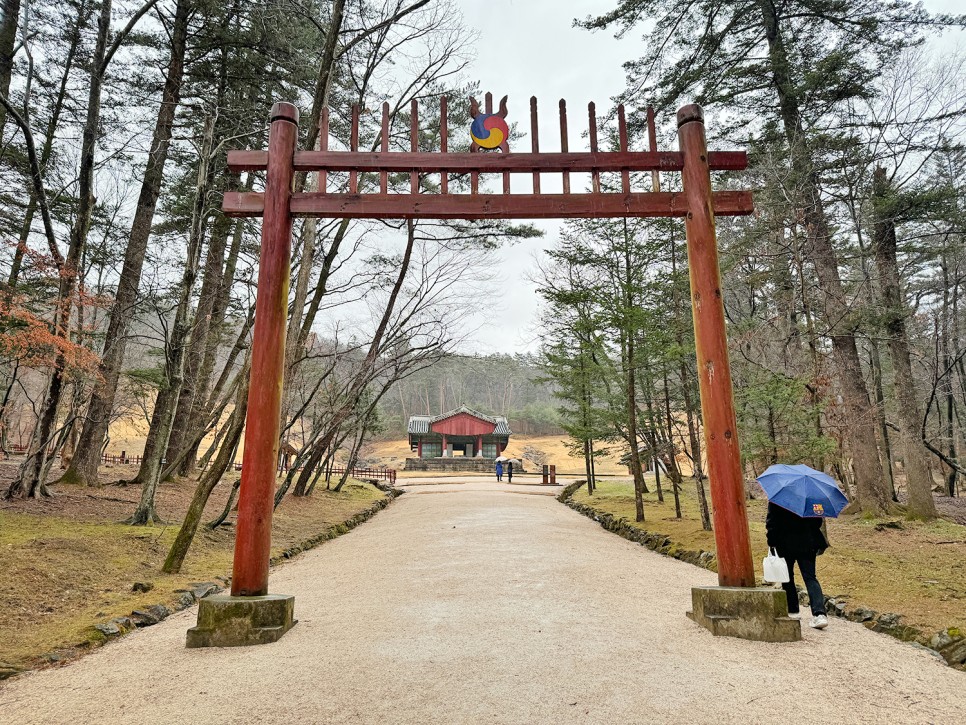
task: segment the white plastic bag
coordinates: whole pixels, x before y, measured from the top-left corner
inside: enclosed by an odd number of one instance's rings
[[[763,560],[764,581],[774,583],[785,583],[789,581],[789,571],[785,560],[777,555],[777,551],[773,548],[769,548],[769,554]]]

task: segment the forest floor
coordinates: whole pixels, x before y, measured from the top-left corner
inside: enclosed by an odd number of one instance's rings
[[[903,614],[903,623],[921,630],[927,637],[940,630],[951,627],[966,628],[966,526],[944,519],[928,523],[904,520],[900,517],[877,519],[854,516],[828,520],[829,549],[818,561],[818,576],[826,595],[846,600],[850,609],[861,606],[882,613]],[[648,485],[652,492],[644,495],[646,522],[634,523],[635,509],[632,481],[600,481],[594,495],[588,496],[585,486],[573,495],[574,500],[616,517],[624,517],[636,527],[668,537],[678,549],[694,551],[714,551],[714,534],[702,529],[693,482],[687,481],[681,494],[682,519],[675,518],[673,495],[665,489],[663,503],[658,502],[652,479],[648,476]],[[756,569],[760,572],[760,561],[767,553],[764,522],[767,505],[765,500],[748,501],[749,522]],[[962,516],[961,500],[936,499],[944,513]]]
[[[160,485],[157,507],[166,524],[137,528],[119,523],[133,513],[140,494],[139,488],[108,485],[99,488],[55,485],[51,500],[0,500],[0,655],[0,660],[23,669],[72,658],[104,639],[93,625],[154,604],[170,605],[177,598],[176,589],[230,575],[234,544],[233,512],[225,525],[214,531],[199,530],[179,575],[166,575],[160,570],[195,489],[195,480],[187,479]],[[364,511],[385,495],[374,487],[350,482],[338,493],[321,490],[306,498],[286,497],[273,517],[273,557]],[[203,521],[211,520],[222,512],[237,473],[229,473],[211,495]],[[135,466],[103,466],[101,480],[134,477]],[[5,490],[20,459],[0,462],[0,491]],[[149,591],[132,591],[136,582]]]

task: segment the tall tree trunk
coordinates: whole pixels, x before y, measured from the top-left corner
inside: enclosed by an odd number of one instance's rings
[[[197,274],[204,234],[207,196],[212,182],[211,164],[214,144],[214,117],[208,117],[205,122],[204,135],[199,157],[195,198],[185,266],[180,286],[180,295],[166,362],[166,382],[158,396],[149,435],[150,449],[147,442],[141,467],[136,480],[141,484],[141,497],[137,508],[127,523],[134,525],[146,525],[160,520],[155,509],[155,493],[160,480],[162,460],[172,430],[178,397],[183,383],[188,338],[192,325],[190,301]]]
[[[111,309],[100,370],[101,382],[95,386],[87,412],[87,416],[72,463],[62,478],[67,481],[96,486],[102,445],[106,437],[123,364],[129,327],[135,316],[139,286],[154,214],[164,178],[164,167],[168,155],[174,119],[180,100],[188,27],[194,0],[178,0],[172,29],[170,58],[148,159],[128,240],[114,304]]]
[[[41,172],[45,172],[53,150],[53,145],[66,99],[68,86],[76,55],[80,46],[82,35],[89,21],[90,9],[85,2],[78,6],[78,15],[71,27],[68,46],[60,81],[47,126],[39,163]],[[32,189],[24,217],[16,250],[12,260],[8,283],[12,289],[17,285],[24,255],[27,248],[27,243],[38,206],[37,196]],[[0,79],[0,93],[8,94],[2,87],[2,79]],[[0,120],[5,110],[0,106]]]
[[[646,404],[648,416],[648,431],[647,438],[649,442],[650,456],[654,466],[655,476],[655,486],[659,503],[664,503],[664,498],[660,474],[661,465],[658,453],[658,429],[654,409],[655,386],[650,366],[646,361],[644,368],[646,392]]]
[[[691,380],[686,359],[681,355],[679,361],[678,371],[681,383],[682,396],[684,404],[696,489],[697,499],[703,530],[712,531],[712,523],[705,490],[701,450],[691,389]],[[675,319],[674,327],[677,345],[680,350],[684,350],[683,319],[683,308],[679,299],[676,260],[676,240],[671,238],[672,279],[672,302]]]
[[[58,269],[60,276],[56,309],[52,329],[57,336],[68,338],[73,297],[76,289],[81,257],[86,244],[94,206],[94,170],[96,145],[100,129],[101,96],[106,69],[105,61],[110,30],[112,5],[111,0],[102,0],[95,47],[90,64],[90,83],[85,121],[83,129],[78,179],[78,198],[75,218],[70,232],[68,254]],[[65,360],[62,350],[56,356],[34,439],[34,447],[8,491],[8,496],[25,494],[30,497],[47,497],[46,478],[51,462],[49,457],[57,453],[50,447],[63,388]]]
[[[212,367],[205,364],[214,356],[207,353],[210,348],[217,348],[217,337],[211,334],[214,319],[220,300],[220,292],[224,291],[225,248],[234,221],[218,211],[208,247],[200,294],[186,360],[184,382],[178,399],[174,422],[165,457],[170,462],[180,458],[178,473],[184,477],[195,471],[197,446],[194,442],[195,433],[208,425],[208,416],[203,404],[208,392]],[[223,46],[220,50],[219,72],[213,107],[217,109],[224,107],[229,84],[229,48]],[[220,31],[228,36],[230,26],[237,14],[237,3],[222,15]],[[239,191],[240,174],[228,170],[226,188],[231,191]],[[249,189],[255,175],[249,174]]]
[[[800,111],[799,86],[792,78],[791,66],[782,37],[778,12],[773,0],[760,0],[759,5],[763,26],[769,46],[769,68],[778,98],[783,127],[790,151],[791,166],[800,188],[800,198],[796,204],[805,227],[809,256],[816,272],[820,289],[824,294],[826,315],[839,384],[843,400],[854,463],[856,487],[859,507],[864,511],[882,515],[890,510],[890,499],[876,445],[875,416],[865,382],[851,321],[852,317],[839,272],[838,262],[821,196],[819,175],[811,153],[808,149]]]
[[[897,413],[904,456],[904,469],[906,476],[909,514],[917,518],[935,519],[936,513],[925,449],[922,443],[920,433],[923,414],[916,391],[905,321],[908,314],[901,288],[898,268],[895,220],[889,209],[891,193],[890,185],[884,168],[878,166],[874,173],[872,193],[873,221],[873,245],[880,281],[879,287],[890,356],[893,364]]]
[[[636,522],[643,522],[645,518],[643,503],[643,494],[645,487],[640,457],[637,415],[636,365],[635,344],[636,328],[631,321],[635,313],[632,285],[632,269],[629,245],[629,235],[626,220],[624,220],[624,247],[623,251],[624,271],[623,288],[624,321],[622,333],[624,340],[625,384],[625,396],[631,469],[634,481]]]
[[[667,472],[671,480],[675,507],[675,517],[681,520],[682,516],[680,501],[680,494],[682,479],[677,463],[674,444],[674,427],[669,388],[667,369],[662,370],[663,380],[665,411],[665,418],[667,433],[667,442],[668,450],[664,457]]]
[[[886,417],[884,392],[882,379],[881,358],[878,342],[873,336],[870,341],[869,361],[873,379],[873,388],[875,399],[877,420],[882,446],[884,470],[887,472],[891,498],[898,503],[893,465],[893,457],[890,437]]]
[[[208,422],[198,403],[200,397],[207,397],[210,375],[202,381],[202,370],[208,346],[217,294],[222,287],[224,255],[231,224],[231,218],[219,214],[212,230],[202,277],[202,284],[186,357],[184,380],[177,404],[172,431],[165,456],[169,462],[175,460],[189,443],[193,443],[193,421],[205,427]],[[179,469],[180,475],[188,475],[194,470],[196,462],[194,454],[185,456]]]
[[[0,94],[8,98],[13,64],[13,54],[19,21],[20,7],[20,0],[0,0]],[[0,105],[0,138],[3,138],[3,129],[6,118],[6,109]]]
[[[200,478],[185,518],[162,568],[165,573],[175,573],[179,572],[199,525],[209,498],[216,485],[221,481],[225,472],[232,463],[239,440],[243,431],[247,409],[249,383],[248,364],[242,370],[242,381],[239,386],[235,401],[235,406],[228,424],[228,430],[213,464]]]
[[[942,432],[947,448],[947,456],[950,461],[956,461],[957,457],[955,433],[955,401],[952,390],[952,378],[950,344],[950,331],[951,333],[948,263],[947,256],[944,250],[940,263],[943,285],[943,304],[941,310],[939,340],[942,370],[947,371],[939,383],[939,391],[940,399],[938,403],[940,409],[945,405],[945,413],[941,414]],[[947,491],[955,492],[958,469],[950,465],[946,481]]]

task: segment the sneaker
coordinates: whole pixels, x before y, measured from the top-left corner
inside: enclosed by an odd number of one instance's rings
[[[799,612],[793,612],[795,613],[790,613],[789,612],[788,617],[792,619],[799,620],[801,619],[801,613]]]
[[[815,629],[825,629],[828,625],[828,619],[826,615],[821,614],[812,618],[809,623],[809,626]]]

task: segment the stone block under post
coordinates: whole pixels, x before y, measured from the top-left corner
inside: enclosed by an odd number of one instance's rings
[[[692,610],[686,613],[688,617],[710,631],[716,636],[729,636],[764,642],[791,642],[801,640],[801,621],[788,617],[787,600],[784,590],[761,587],[737,587],[712,586],[692,588]]]
[[[236,596],[220,594],[203,598],[199,602],[197,626],[188,630],[186,646],[190,648],[246,646],[276,642],[298,622],[294,618],[294,595],[271,594],[260,596]]]

